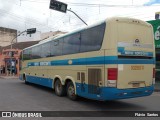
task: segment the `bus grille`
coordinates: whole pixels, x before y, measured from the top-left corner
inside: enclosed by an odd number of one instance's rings
[[[88,85],[89,83],[88,89],[88,93],[93,94],[100,94],[99,81],[101,81],[101,69],[90,68],[89,70],[88,68]]]

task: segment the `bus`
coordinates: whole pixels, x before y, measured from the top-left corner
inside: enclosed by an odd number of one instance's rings
[[[102,101],[112,100],[133,98],[138,97],[148,96],[152,94],[154,90],[155,78],[155,50],[154,43],[153,30],[152,25],[148,23],[141,20],[130,18],[117,17],[113,17],[88,27],[69,33],[53,38],[53,37],[45,41],[40,42],[37,44],[24,49],[23,48],[22,55],[22,65],[20,73],[20,79],[27,83],[32,83],[37,84],[48,87],[54,89],[56,96],[62,96],[66,95],[72,100],[76,100],[78,96],[86,98],[91,99]]]

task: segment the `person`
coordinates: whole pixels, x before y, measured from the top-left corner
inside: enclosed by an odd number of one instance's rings
[[[8,62],[7,67],[7,75],[12,74],[10,73],[11,71],[11,66]]]
[[[3,69],[1,65],[0,70],[1,75],[3,73]]]
[[[5,74],[5,66],[3,64],[3,74]]]
[[[16,75],[17,74],[17,70],[15,65],[14,70],[14,74]]]
[[[15,67],[15,61],[12,61],[11,64],[11,74],[15,75],[16,70],[15,72],[16,65]]]

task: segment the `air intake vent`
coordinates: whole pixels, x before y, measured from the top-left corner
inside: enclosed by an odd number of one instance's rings
[[[95,94],[100,94],[99,81],[101,81],[101,69],[88,69],[88,82],[89,86],[88,87],[88,93]]]

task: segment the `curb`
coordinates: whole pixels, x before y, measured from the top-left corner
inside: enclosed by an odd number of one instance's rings
[[[18,79],[20,77],[12,76],[6,76],[8,77],[4,76],[0,76],[0,78],[5,79]]]
[[[160,89],[154,89],[154,92],[160,92]]]

